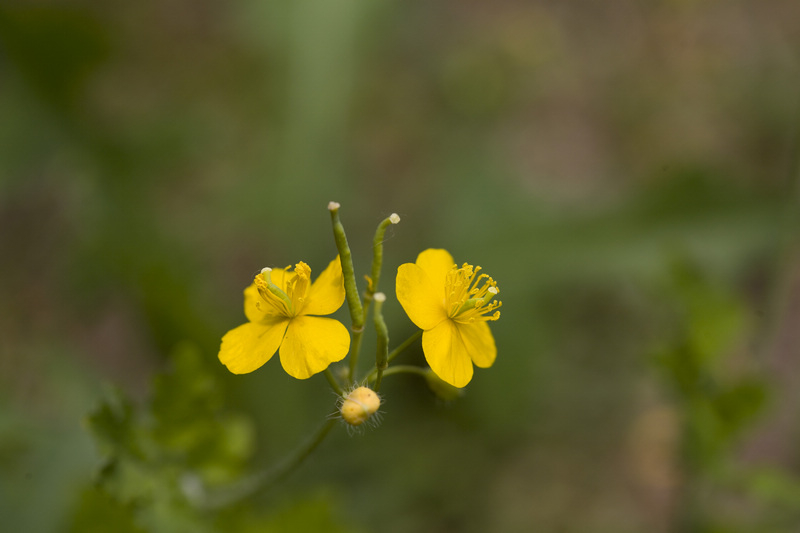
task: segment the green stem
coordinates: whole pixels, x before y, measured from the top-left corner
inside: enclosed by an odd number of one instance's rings
[[[266,479],[266,485],[279,481],[296,469],[324,440],[337,423],[337,419],[332,418],[327,421],[313,434],[291,455],[282,463],[272,469]]]
[[[383,373],[383,377],[395,374],[408,373],[419,374],[417,375],[426,376],[427,370],[426,368],[410,365],[397,365],[387,369]]]
[[[344,391],[340,384],[331,371],[330,368],[325,368],[324,374],[330,385],[333,390],[340,396],[344,396]]]
[[[320,445],[335,426],[338,419],[330,418],[289,456],[284,461],[244,479],[238,484],[228,488],[215,494],[205,494],[192,498],[197,506],[207,509],[218,509],[232,504],[250,496],[280,481],[301,465],[306,458]]]
[[[348,382],[352,385],[354,381],[354,377],[356,369],[360,351],[362,338],[364,330],[362,325],[361,330],[356,330],[355,327],[351,328],[352,332],[352,338],[351,349],[348,372]]]
[[[344,229],[339,216],[339,203],[331,202],[328,207],[330,211],[333,228],[334,237],[340,257],[342,268],[347,301],[352,323],[351,330],[353,334],[352,339],[349,367],[349,379],[351,383],[357,363],[364,326],[364,312],[356,284],[351,252],[349,247]]]
[[[416,332],[388,354],[388,362],[390,362],[406,349],[418,339],[422,336],[424,330],[419,330]]]
[[[374,388],[375,392],[379,390],[383,373],[388,366],[388,344],[389,340],[387,327],[382,314],[382,306],[386,298],[383,293],[375,293],[374,321],[377,334],[376,347],[376,361],[375,366],[377,374]]]
[[[413,344],[416,340],[420,338],[423,332],[422,330],[416,332],[388,354],[387,359],[387,365],[401,353]],[[370,381],[374,380],[378,372],[377,365],[364,377],[364,380]],[[382,373],[384,375],[392,369],[389,369]]]

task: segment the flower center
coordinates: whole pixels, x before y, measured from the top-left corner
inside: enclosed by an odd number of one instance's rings
[[[310,281],[311,269],[307,264],[301,261],[296,265],[293,274],[287,268],[282,279],[279,283],[282,287],[275,284],[271,279],[272,268],[264,268],[255,278],[254,282],[258,291],[264,302],[275,309],[278,313],[288,317],[298,316],[304,306]],[[257,302],[257,306],[260,307],[261,302]]]
[[[445,281],[445,306],[449,317],[460,322],[472,322],[476,320],[497,320],[501,314],[497,310],[503,303],[499,301],[491,301],[499,292],[496,282],[486,274],[479,274],[481,267],[477,267],[464,263],[460,269],[456,265],[447,273]]]

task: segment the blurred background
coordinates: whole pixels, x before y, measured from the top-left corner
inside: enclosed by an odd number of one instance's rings
[[[745,0],[418,2],[344,0],[279,2],[8,0],[0,4],[0,520],[7,531],[153,531],[616,532],[792,532],[800,530],[800,245],[797,214],[800,197],[800,35],[795,0]],[[493,328],[500,356],[492,369],[477,371],[463,398],[445,403],[415,375],[386,379],[383,425],[351,437],[340,427],[300,469],[280,484],[217,510],[197,509],[185,500],[194,476],[222,487],[282,458],[321,423],[334,402],[324,377],[295,381],[274,360],[252,374],[232,377],[216,358],[221,335],[244,321],[241,292],[260,268],[306,261],[317,274],[336,255],[326,205],[338,200],[359,275],[368,273],[374,226],[393,211],[403,220],[387,232],[382,290],[392,295],[395,269],[429,247],[447,248],[458,261],[480,265],[498,281],[504,306]],[[413,327],[391,295],[384,308],[393,347],[413,333]],[[418,344],[397,362],[423,363]],[[367,366],[375,344],[368,334],[361,356]]]

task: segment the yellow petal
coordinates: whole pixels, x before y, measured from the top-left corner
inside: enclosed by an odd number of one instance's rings
[[[443,249],[427,249],[419,254],[417,258],[416,263],[429,277],[433,283],[438,284],[444,287],[446,275],[451,269],[455,263],[450,253]]]
[[[399,266],[396,281],[396,294],[399,302],[413,323],[423,330],[433,329],[447,317],[444,304],[444,282],[434,283],[420,266],[410,263]]]
[[[350,343],[350,337],[348,331],[341,323],[334,319],[308,316],[300,316],[292,319],[283,342],[280,347],[280,360],[285,371],[290,375],[298,379],[305,379],[324,370],[333,362],[342,360],[348,354]]]
[[[304,315],[327,315],[332,313],[341,307],[345,299],[345,291],[341,264],[338,255],[319,276],[313,283],[309,289],[305,304],[301,312]]]
[[[218,356],[220,360],[232,373],[239,374],[249,373],[259,368],[271,358],[277,350],[285,333],[289,320],[281,317],[281,319],[274,319],[267,323],[255,323],[249,322],[230,331],[223,336],[220,351]]]
[[[436,327],[423,333],[422,340],[423,351],[429,365],[435,374],[444,381],[456,387],[464,387],[471,380],[473,373],[473,365],[466,348],[458,332],[456,324],[449,319],[443,321]]]
[[[462,341],[470,357],[475,365],[482,368],[486,368],[491,367],[496,358],[496,348],[493,336],[486,321],[477,321],[468,323],[455,323]]]

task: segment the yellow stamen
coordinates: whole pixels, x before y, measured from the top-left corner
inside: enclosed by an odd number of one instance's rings
[[[477,267],[464,263],[460,269],[455,264],[447,274],[445,285],[446,308],[450,318],[455,319],[459,322],[471,322],[477,320],[497,320],[500,315],[499,311],[489,314],[501,306],[503,302],[491,301],[499,291],[496,282],[486,274],[479,274],[481,267]]]
[[[308,288],[310,284],[311,270],[307,264],[302,261],[295,265],[295,274],[287,284],[287,292],[292,302],[295,313],[299,315],[305,303]]]

